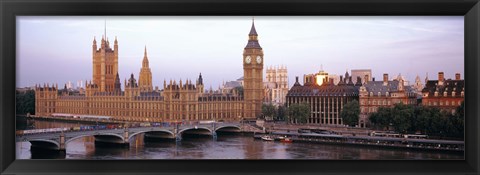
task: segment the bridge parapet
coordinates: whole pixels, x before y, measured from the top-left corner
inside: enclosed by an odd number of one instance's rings
[[[210,123],[208,124],[177,125],[168,127],[145,127],[121,129],[92,130],[84,131],[70,131],[59,133],[39,133],[23,135],[16,135],[16,142],[28,141],[37,146],[44,144],[50,147],[54,147],[58,150],[65,151],[68,143],[79,138],[89,136],[96,136],[95,141],[101,140],[106,141],[118,138],[115,142],[117,144],[120,139],[122,144],[129,144],[130,139],[135,136],[142,133],[147,133],[152,134],[156,132],[159,134],[164,134],[168,135],[168,138],[176,139],[178,141],[182,141],[182,135],[185,131],[192,130],[196,130],[200,129],[206,131],[215,138],[217,135],[217,131],[225,131],[226,129],[242,131],[240,123]]]

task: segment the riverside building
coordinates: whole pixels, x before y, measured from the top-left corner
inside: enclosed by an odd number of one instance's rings
[[[359,99],[360,110],[359,121],[359,127],[368,127],[369,123],[368,118],[372,112],[377,112],[379,107],[392,107],[398,103],[402,103],[408,105],[417,105],[417,94],[415,90],[410,86],[405,85],[405,80],[399,75],[395,80],[389,80],[389,74],[383,74],[383,81],[367,81],[360,87],[359,94],[360,92]]]
[[[335,85],[332,79],[327,79],[325,78],[321,85],[318,84],[314,76],[306,76],[304,85],[300,84],[297,77],[294,85],[289,91],[287,95],[287,106],[304,103],[310,106],[310,115],[308,118],[307,123],[312,124],[337,125],[344,125],[340,114],[345,104],[354,100],[358,101],[359,89],[362,81],[357,79],[357,83],[353,83],[352,78],[347,72],[344,79],[341,75],[340,78],[340,82]]]
[[[422,91],[422,105],[429,107],[435,107],[453,114],[455,113],[458,106],[460,106],[462,101],[464,101],[465,91],[465,81],[460,78],[460,73],[455,73],[455,79],[444,79],[444,72],[438,72],[438,80],[430,80],[426,76],[425,85]]]
[[[190,80],[180,81],[171,80],[167,83],[164,79],[163,90],[153,89],[152,76],[146,47],[145,49],[138,81],[132,73],[127,81],[126,78],[123,83],[124,90],[123,92],[118,69],[118,42],[116,38],[112,49],[108,40],[102,37],[99,48],[97,48],[97,42],[94,37],[92,48],[92,54],[93,68],[92,81],[85,82],[85,93],[72,93],[68,91],[59,89],[57,84],[35,85],[35,110],[37,116],[50,116],[55,113],[86,115],[110,116],[114,119],[130,121],[168,121],[203,120],[236,120],[257,118],[260,114],[262,102],[264,97],[263,76],[263,51],[258,41],[258,34],[252,21],[249,39],[242,56],[244,75],[243,84],[244,88],[243,97],[235,90],[228,92],[221,92],[205,91],[203,78],[201,73],[194,83]]]
[[[264,102],[267,103],[271,103],[277,106],[281,106],[285,104],[287,94],[289,89],[288,78],[288,72],[287,67],[282,65],[282,66],[271,67],[267,68],[266,73],[266,82],[264,82],[265,94]]]

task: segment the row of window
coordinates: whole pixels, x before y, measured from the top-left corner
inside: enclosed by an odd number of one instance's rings
[[[146,117],[153,118],[157,118],[161,116],[166,116],[166,119],[179,119],[178,116],[190,116],[186,119],[195,119],[197,115],[201,118],[208,118],[212,119],[216,117],[219,118],[234,118],[239,117],[241,113],[239,110],[233,111],[226,110],[213,112],[212,111],[198,112],[194,112],[189,114],[188,112],[173,112],[153,111],[139,111],[117,110],[93,110],[91,109],[87,110],[83,110],[71,108],[58,108],[56,111],[55,108],[44,108],[37,111],[40,113],[44,112],[49,113],[55,113],[55,111],[61,113],[84,114],[100,115],[107,116],[113,116],[136,117],[140,117],[144,118]]]
[[[435,97],[438,97],[439,95],[438,91],[435,91],[434,94]],[[443,96],[448,96],[447,91],[444,91]],[[451,95],[452,96],[456,96],[456,92],[454,90]],[[464,91],[461,92],[461,97],[464,97]],[[427,93],[423,95],[425,96],[423,97],[428,97],[428,93]]]
[[[379,107],[361,107],[361,113],[370,113],[377,112],[378,108]]]
[[[308,123],[334,124],[341,124],[343,123],[339,115],[342,108],[344,104],[354,99],[353,98],[337,97],[316,97],[318,98],[312,97],[304,97],[296,98],[288,97],[287,100],[288,104],[300,103],[304,103],[310,104],[311,108],[311,115]]]
[[[101,108],[129,108],[130,106],[134,109],[150,109],[157,110],[161,109],[162,104],[158,103],[154,104],[150,103],[119,103],[111,102],[95,103],[77,102],[70,101],[68,102],[58,102],[57,105],[59,107],[80,107]],[[221,109],[225,108],[229,109],[234,108],[238,109],[241,108],[242,103],[210,103],[206,104],[199,104],[199,109],[207,110],[220,108]],[[188,105],[178,104],[176,105],[166,105],[166,109],[170,111],[170,106],[172,106],[172,110],[195,110],[197,105],[192,104]],[[49,106],[54,106],[54,102],[48,102]]]
[[[431,102],[433,101],[428,101],[426,104],[426,105],[431,106],[439,106],[437,105],[442,106],[459,106],[461,105],[461,101],[455,101],[451,100],[453,101],[438,101],[440,102],[435,101]]]

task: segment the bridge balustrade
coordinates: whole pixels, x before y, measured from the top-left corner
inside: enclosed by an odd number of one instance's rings
[[[162,133],[166,133],[170,135],[168,138],[176,139],[177,141],[181,141],[182,135],[185,131],[197,130],[201,129],[209,132],[209,133],[213,138],[217,138],[217,131],[223,128],[232,128],[241,131],[241,129],[238,123],[211,123],[207,124],[202,124],[182,125],[149,127],[137,127],[121,129],[115,128],[111,129],[99,127],[96,127],[96,130],[89,130],[73,131],[71,130],[59,132],[45,133],[33,133],[27,135],[23,134],[16,137],[17,142],[24,141],[28,141],[32,143],[32,145],[41,146],[43,142],[51,149],[62,151],[65,151],[67,143],[76,139],[87,136],[96,136],[95,141],[110,141],[114,143],[121,144],[128,147],[130,139],[141,133],[153,133],[157,132]]]

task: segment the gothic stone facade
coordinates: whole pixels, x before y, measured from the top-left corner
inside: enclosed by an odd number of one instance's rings
[[[284,105],[286,101],[286,96],[288,92],[289,88],[288,81],[288,74],[287,67],[282,65],[283,66],[277,67],[273,67],[267,68],[266,73],[266,82],[264,82],[264,94],[265,92],[264,101],[266,103],[271,103],[278,106],[279,105]]]
[[[124,91],[122,91],[118,73],[118,42],[115,38],[114,50],[110,49],[108,40],[102,38],[101,48],[97,49],[95,38],[93,44],[93,82],[86,82],[85,94],[72,94],[65,90],[59,90],[57,85],[36,85],[35,90],[36,99],[35,104],[37,116],[48,116],[54,113],[63,113],[83,115],[91,115],[110,116],[115,119],[131,121],[170,121],[193,120],[239,120],[243,118],[255,118],[260,115],[263,96],[263,51],[258,42],[256,30],[252,22],[248,43],[244,50],[243,56],[244,78],[244,96],[240,96],[236,91],[228,92],[205,92],[201,73],[195,84],[189,80],[176,82],[171,80],[168,84],[164,81],[163,90],[152,90],[152,77],[146,49],[144,55],[138,83],[132,73],[129,79],[124,81]]]

